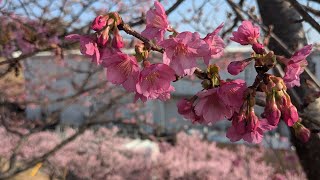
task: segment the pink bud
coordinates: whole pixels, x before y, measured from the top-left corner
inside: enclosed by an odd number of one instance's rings
[[[106,22],[107,22],[105,18],[102,18],[104,17],[100,15],[98,16],[94,19],[94,20],[91,25],[91,29],[95,30],[93,31],[98,31],[102,30],[105,25],[106,27]]]
[[[281,115],[281,111],[276,107],[278,106],[273,106],[265,110],[264,115],[265,113],[265,117],[270,125],[275,126],[279,123]]]
[[[288,126],[290,127],[294,125],[299,119],[299,117],[298,112],[296,108],[292,103],[289,95],[283,89],[282,93],[277,93],[277,96],[280,96],[276,99],[277,103],[277,104],[282,114],[283,119]]]
[[[294,125],[299,119],[299,117],[296,107],[294,105],[290,104],[289,106],[284,106],[282,110],[283,118],[283,119],[288,126],[290,127]]]
[[[267,120],[270,125],[275,126],[279,123],[281,115],[281,111],[278,108],[275,102],[275,100],[274,96],[268,96],[267,99],[264,113],[263,114],[264,116]]]
[[[122,48],[124,47],[124,43],[121,35],[120,34],[119,30],[116,28],[115,28],[113,32],[114,37],[112,42],[112,46],[115,48]]]
[[[254,111],[253,110],[251,111],[250,112],[246,120],[247,120],[247,131],[256,131],[256,130],[259,126],[259,120],[257,116],[256,116]]]
[[[109,39],[109,32],[110,28],[109,26],[101,32],[98,36],[97,40],[97,44],[102,47],[104,47],[107,43]]]
[[[308,129],[300,123],[298,121],[293,127],[295,132],[295,136],[300,140],[305,143],[309,141],[310,137],[310,133],[311,134],[309,129]]]
[[[254,43],[252,46],[252,49],[256,52],[254,53],[260,54],[264,54],[265,53],[264,46],[262,44],[258,43]]]
[[[250,64],[251,60],[244,60],[240,61],[234,61],[229,64],[227,68],[228,72],[232,75],[237,75],[245,69],[247,65],[248,66]]]

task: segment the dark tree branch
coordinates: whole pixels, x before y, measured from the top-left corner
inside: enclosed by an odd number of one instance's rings
[[[320,16],[320,10],[317,10],[312,8],[308,6],[302,5],[304,9],[305,9],[311,13],[317,16]]]
[[[132,29],[130,25],[125,23],[121,23],[123,24],[118,25],[119,30],[123,30],[124,31],[128,34],[131,35],[144,42],[145,45],[152,50],[157,51],[161,53],[165,52],[164,51],[164,49],[158,46],[153,43],[148,39],[144,37],[136,31],[133,29]]]
[[[290,2],[292,6],[296,9],[306,22],[307,22],[320,33],[320,26],[317,21],[314,20],[313,17],[311,17],[301,4],[295,0],[286,0]]]

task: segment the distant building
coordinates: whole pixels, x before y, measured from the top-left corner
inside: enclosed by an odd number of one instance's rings
[[[190,97],[192,96],[202,89],[200,81],[196,79],[192,80],[185,78],[173,83],[176,91],[172,93],[172,98],[169,100],[164,102],[157,100],[147,102],[148,109],[153,112],[153,118],[156,123],[166,128],[166,131],[172,131],[183,128],[187,126],[191,126],[197,128],[210,132],[211,139],[218,141],[228,141],[225,136],[225,132],[230,123],[227,121],[222,121],[210,127],[206,127],[198,125],[193,125],[188,121],[184,120],[183,117],[178,114],[176,106],[177,101],[184,97]],[[24,66],[25,69],[24,74],[25,78],[36,82],[40,79],[34,76],[33,72],[38,71],[37,73],[42,78],[52,73],[58,75],[68,74],[69,69],[67,69],[52,62],[53,60],[50,53],[39,53],[39,54],[25,61]],[[245,80],[249,84],[253,84],[256,74],[254,68],[246,68],[246,70],[237,76],[232,76],[226,72],[225,68],[230,61],[245,59],[245,58],[250,56],[251,49],[239,47],[227,48],[223,58],[218,60],[212,60],[211,63],[217,63],[221,68],[220,74],[223,79],[233,79],[240,78]],[[60,116],[62,123],[77,125],[84,121],[86,114],[90,111],[87,107],[80,104],[72,104],[65,109]],[[77,51],[70,51],[65,57],[65,62],[73,64],[84,70],[88,70],[91,63],[89,59],[83,56]],[[33,119],[39,118],[43,112],[47,111],[52,112],[62,104],[56,103],[57,104],[52,104],[48,107],[27,107],[27,114],[28,118]],[[73,94],[72,85],[69,80],[68,75],[64,77],[56,80],[52,85],[56,87],[64,87],[65,89],[64,95]],[[320,78],[320,52],[316,51],[311,56],[311,61],[316,64],[316,76]],[[54,93],[44,90],[40,94],[51,99],[61,98],[61,92]],[[278,131],[283,135],[287,136],[288,132],[286,126],[281,126]],[[75,81],[81,81],[83,78],[83,74],[79,73],[77,77],[73,77]],[[256,107],[258,108],[257,113],[263,113],[263,108]],[[161,57],[157,57],[156,53],[153,58],[160,60]],[[74,61],[74,59],[78,59],[78,61]],[[90,99],[90,95],[86,99]],[[250,65],[253,67],[253,63]]]

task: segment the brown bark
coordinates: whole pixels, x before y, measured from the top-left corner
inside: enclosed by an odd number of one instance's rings
[[[299,14],[287,1],[281,0],[257,0],[259,7],[261,16],[265,25],[268,26],[272,25],[274,27],[273,31],[281,40],[287,44],[291,51],[295,51],[303,46],[307,43],[301,22],[297,21],[301,19]],[[295,147],[301,163],[307,175],[308,179],[315,180],[320,178],[320,173],[319,169],[320,165],[320,138],[317,134],[313,134],[309,142],[305,144],[296,139],[293,134],[291,141]],[[304,72],[301,76],[301,86],[295,89],[301,99],[304,100],[309,93],[313,91],[311,87],[307,85],[306,81],[308,77]],[[320,103],[314,103],[310,104],[308,108],[298,107],[301,112],[303,111],[308,114],[314,113],[314,119],[319,121],[320,109]],[[275,40],[271,39],[268,47],[272,50],[277,54],[288,54],[283,51]],[[307,121],[303,121],[303,123],[306,127],[313,128],[311,124]],[[311,71],[315,71],[313,63],[309,61],[309,67]]]

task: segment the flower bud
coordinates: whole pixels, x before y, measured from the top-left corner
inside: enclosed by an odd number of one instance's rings
[[[264,46],[262,44],[258,43],[254,43],[252,46],[252,49],[256,52],[254,53],[260,54],[264,54],[265,53]]]
[[[91,29],[93,29],[95,31],[99,31],[103,29],[104,27],[105,26],[106,26],[107,21],[103,16],[99,15],[100,16],[97,16],[94,20],[91,25]]]
[[[109,26],[101,32],[100,33],[98,36],[97,40],[97,44],[101,47],[105,47],[109,39],[109,32],[110,28]]]
[[[309,129],[308,129],[300,123],[298,122],[296,122],[293,126],[295,134],[296,137],[300,140],[305,143],[309,141],[308,140],[310,139],[310,134],[311,134]]]
[[[246,126],[247,131],[252,132],[252,131],[256,131],[256,130],[259,126],[259,120],[257,116],[256,116],[254,111],[252,107],[252,111],[251,109],[246,119],[247,123],[246,122],[247,128]]]
[[[149,54],[149,52],[146,47],[142,44],[138,44],[136,45],[135,46],[135,53],[136,51],[135,57],[137,58],[138,62],[139,62],[148,58]]]
[[[115,23],[116,27],[117,26],[122,23],[122,20],[120,16],[117,12],[110,12],[112,13],[108,13],[109,18],[113,19]]]
[[[282,78],[278,77],[272,75],[271,77],[270,75],[270,78],[274,84],[273,90],[274,89],[276,91],[286,90],[286,88]]]
[[[251,60],[250,61],[246,60],[241,60],[243,61],[234,61],[229,64],[227,68],[228,72],[232,75],[237,75],[245,69],[247,65],[248,66],[250,64]]]
[[[290,99],[286,98],[284,100],[283,98],[283,103],[280,107],[280,111],[281,111],[284,122],[290,127],[294,125],[299,119],[299,116],[297,108],[292,104]]]
[[[275,98],[274,95],[268,95],[267,97],[265,109],[263,114],[264,116],[267,120],[270,125],[275,126],[279,123],[281,115],[281,111],[278,108],[275,102]]]
[[[114,36],[112,42],[112,46],[115,48],[122,48],[124,47],[124,43],[121,35],[120,34],[119,30],[116,26],[114,30],[113,29],[113,34]]]

